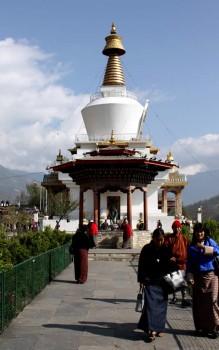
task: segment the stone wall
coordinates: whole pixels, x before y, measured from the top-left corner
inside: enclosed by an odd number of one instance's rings
[[[121,248],[121,247],[123,240],[123,232],[119,230],[105,230],[103,231],[99,231],[97,238],[98,249],[99,248],[107,248],[105,249],[112,248]],[[151,232],[149,231],[145,231],[133,230],[132,243],[132,248],[141,248],[146,244],[150,242],[151,238]]]

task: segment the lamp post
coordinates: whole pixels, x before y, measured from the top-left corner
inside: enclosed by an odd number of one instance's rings
[[[47,214],[48,208],[48,193],[46,188],[46,192],[45,195],[46,193],[45,200],[45,211]]]
[[[42,202],[42,187],[40,184],[40,206],[39,210],[40,208],[40,212],[41,214]]]
[[[202,223],[202,207],[199,207],[197,210],[197,221],[201,223]]]

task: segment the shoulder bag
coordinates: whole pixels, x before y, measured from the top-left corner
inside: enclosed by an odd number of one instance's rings
[[[74,255],[74,250],[73,245],[70,245],[69,248],[69,254]]]
[[[162,281],[162,285],[168,294],[171,294],[184,289],[186,286],[187,288],[187,283],[185,279],[185,271],[183,270],[178,270],[169,273],[163,276]]]

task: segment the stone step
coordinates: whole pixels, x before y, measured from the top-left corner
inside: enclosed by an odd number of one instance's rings
[[[88,260],[91,261],[131,261],[134,263],[138,263],[139,256],[140,252],[140,249],[102,249],[99,248],[95,249],[90,249],[89,252]]]

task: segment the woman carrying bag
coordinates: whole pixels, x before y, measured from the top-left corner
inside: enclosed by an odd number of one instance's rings
[[[139,259],[138,272],[138,281],[140,284],[140,288],[144,288],[144,308],[137,327],[147,333],[147,339],[152,342],[156,337],[160,337],[164,335],[163,333],[165,329],[168,299],[168,295],[163,286],[163,276],[170,272],[170,250],[164,243],[164,231],[160,228],[156,228],[153,233],[151,242],[142,248]]]

